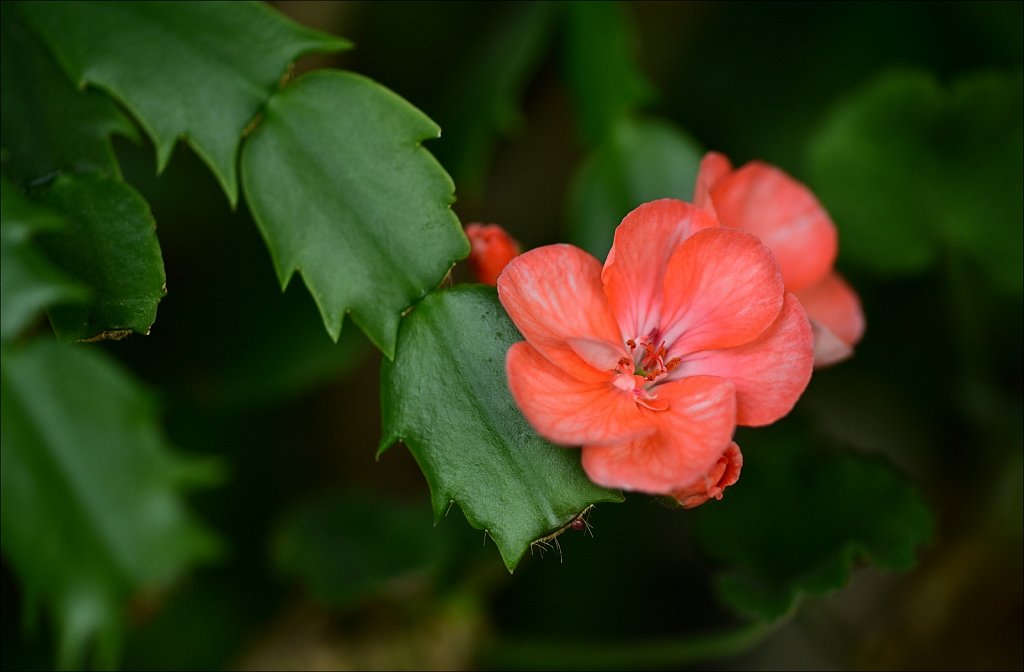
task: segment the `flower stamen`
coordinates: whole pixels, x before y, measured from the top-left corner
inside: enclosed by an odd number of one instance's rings
[[[631,353],[639,348],[639,353],[635,356],[634,375],[641,377],[648,383],[653,383],[680,364],[681,358],[675,357],[668,362],[664,361],[667,354],[666,342],[662,339],[656,347],[653,343],[657,342],[658,331],[653,331],[646,337],[638,341],[631,338],[626,341],[626,345],[630,348]],[[620,366],[625,363],[621,359]]]

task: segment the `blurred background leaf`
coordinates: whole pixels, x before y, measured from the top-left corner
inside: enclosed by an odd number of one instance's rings
[[[616,123],[603,143],[577,171],[569,196],[569,240],[598,258],[604,259],[611,247],[615,229],[627,212],[646,202],[662,198],[691,199],[702,153],[698,145],[683,132],[669,123],[656,119],[642,120],[624,117]]]
[[[699,541],[706,554],[729,567],[716,579],[717,590],[726,603],[747,617],[773,620],[787,613],[802,595],[820,595],[844,587],[854,566],[868,561],[886,569],[905,570],[914,566],[921,545],[931,538],[933,524],[929,510],[910,482],[877,456],[828,452],[814,447],[790,427],[746,433],[750,440],[744,440],[743,488],[716,506],[698,509],[697,532]]]
[[[26,348],[4,352],[2,408],[3,548],[24,584],[29,607],[36,601],[45,604],[59,632],[58,666],[80,666],[95,640],[95,654],[88,657],[96,667],[111,667],[117,662],[122,635],[123,600],[136,593],[163,589],[193,562],[209,558],[216,549],[215,539],[188,514],[179,498],[181,487],[211,480],[210,464],[191,463],[170,452],[158,429],[152,402],[122,370],[102,355],[82,348],[38,341]]]
[[[58,302],[84,299],[87,295],[86,291],[41,254],[32,241],[40,232],[58,230],[68,225],[56,212],[31,203],[3,176],[0,180],[0,261],[0,303],[2,307],[0,337],[4,342],[15,337],[34,321],[46,308]]]
[[[656,91],[646,76],[636,65],[635,56],[638,47],[633,17],[623,4],[612,2],[596,3],[568,3],[562,6],[565,14],[565,36],[562,45],[562,56],[567,84],[573,96],[579,131],[588,144],[599,144],[611,133],[617,122],[628,113],[653,99]]]
[[[961,78],[947,88],[924,71],[897,71],[882,76],[843,103],[828,121],[810,148],[812,183],[841,228],[841,257],[880,273],[921,271],[939,256],[969,254],[973,268],[987,276],[994,289],[1020,295],[1024,273],[1021,262],[1023,209],[1019,188],[1024,179],[1024,91],[1021,73],[984,73]]]
[[[364,493],[349,491],[325,493],[306,502],[291,512],[281,525],[274,546],[275,559],[282,570],[297,579],[318,602],[326,606],[345,609],[385,592],[398,602],[416,599],[434,581],[445,551],[443,531],[449,528],[433,528],[428,509]]]
[[[545,2],[518,2],[492,5],[492,9],[500,14],[501,18],[490,22],[489,30],[467,36],[466,53],[473,54],[474,58],[459,59],[457,70],[437,84],[447,90],[441,101],[445,108],[440,113],[450,121],[442,131],[448,142],[440,145],[439,158],[451,173],[461,192],[476,192],[481,189],[498,138],[523,129],[522,98],[550,43],[552,29],[558,13],[556,6]]]
[[[35,34],[30,31],[21,18],[19,3],[4,3],[0,8],[2,28],[0,78],[3,93],[0,97],[0,143],[6,152],[3,158],[4,169],[10,177],[23,185],[51,177],[63,170],[78,172],[104,172],[119,178],[120,173],[108,136],[114,133],[131,138],[137,137],[134,126],[117,108],[111,99],[97,91],[78,91]]]

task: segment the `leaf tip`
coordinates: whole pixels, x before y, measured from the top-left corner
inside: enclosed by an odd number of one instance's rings
[[[382,455],[392,446],[396,443],[402,440],[402,438],[396,434],[390,433],[382,437],[379,443],[375,456],[375,460],[379,461]]]

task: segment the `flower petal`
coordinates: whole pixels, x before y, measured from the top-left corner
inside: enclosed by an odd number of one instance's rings
[[[567,341],[570,348],[584,361],[593,368],[599,371],[609,371],[616,370],[623,359],[627,360],[630,365],[632,364],[632,360],[628,352],[621,343],[614,343],[607,341],[585,338],[574,338]],[[628,369],[632,372],[632,366]]]
[[[842,361],[853,355],[853,347],[841,339],[823,324],[812,320],[811,325],[814,337],[814,368],[823,368]]]
[[[582,361],[567,344],[568,339],[583,338],[622,343],[622,338],[603,291],[600,262],[582,250],[570,245],[552,245],[534,249],[512,259],[498,279],[497,288],[500,301],[523,336],[552,363],[572,369],[582,365]]]
[[[661,335],[668,345],[669,357],[680,356],[704,349],[735,347],[752,341],[774,322],[782,306],[784,290],[778,267],[770,251],[754,235],[738,230],[719,227],[698,232],[682,243],[669,261],[664,280],[664,300]]]
[[[720,226],[713,216],[689,204],[673,199],[662,199],[640,205],[627,215],[616,230],[614,241],[606,261],[602,275],[605,291],[624,338],[639,338],[647,335],[658,326],[662,300],[662,279],[669,260],[680,243],[696,231],[706,228]]]
[[[798,291],[816,283],[825,277],[833,267],[837,251],[837,233],[833,222],[809,189],[779,169],[759,162],[751,162],[720,180],[710,192],[715,210],[721,222],[726,226],[745,229],[759,237],[773,252],[782,270],[784,282],[789,291]]]
[[[708,473],[685,488],[676,491],[671,494],[683,508],[695,508],[711,499],[722,500],[724,489],[738,482],[742,467],[743,459],[739,447],[735,442],[731,442],[722,455]]]
[[[728,158],[719,152],[708,152],[701,160],[694,190],[694,205],[700,208],[715,211],[711,200],[710,191],[723,179],[732,172],[732,165]]]
[[[807,312],[809,319],[819,324],[819,329],[826,329],[833,335],[848,346],[856,344],[862,337],[865,327],[865,320],[860,301],[857,295],[841,276],[833,272],[820,282],[798,293],[797,297]]]
[[[666,411],[646,411],[647,416],[658,426],[655,433],[623,442],[605,445],[586,444],[582,450],[582,464],[590,479],[600,485],[655,494],[668,494],[686,486],[708,473],[729,443],[735,428],[735,396],[732,384],[724,380],[708,376],[696,376],[661,385],[656,388],[660,400],[669,402]]]
[[[551,365],[549,361],[527,342],[517,342],[511,347],[507,355],[506,364],[509,386],[514,399],[526,418],[539,434],[556,443],[567,445],[618,443],[654,433],[656,427],[645,415],[651,413],[638,407],[631,392],[621,390],[613,386],[614,374],[600,372],[587,368],[590,373],[584,380],[574,377]]]
[[[735,348],[708,350],[688,356],[669,376],[707,375],[721,377],[735,384],[737,403],[737,425],[760,426],[770,424],[789,413],[805,389],[811,377],[813,358],[813,338],[810,324],[800,303],[793,294],[787,294],[778,319],[754,342]]]

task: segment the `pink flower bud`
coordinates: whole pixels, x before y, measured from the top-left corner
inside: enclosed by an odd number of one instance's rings
[[[498,277],[506,266],[512,259],[520,254],[519,244],[500,226],[496,224],[487,224],[471,223],[465,227],[465,232],[471,243],[471,253],[468,261],[478,281],[492,286],[496,285]]]

